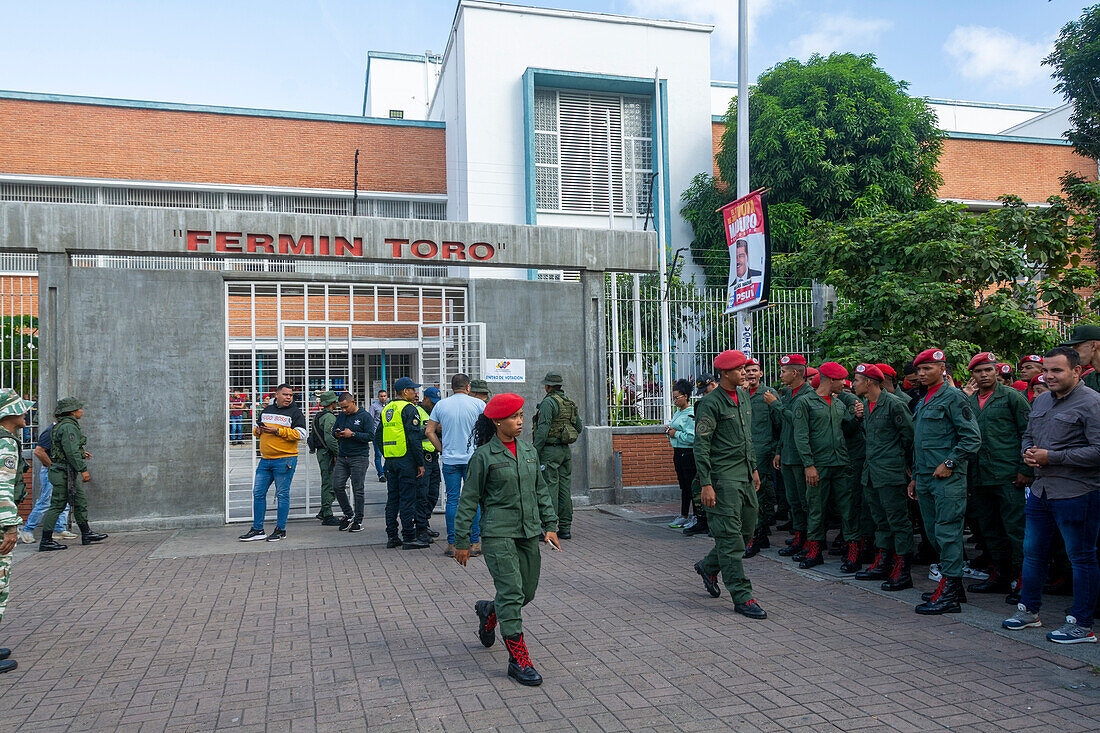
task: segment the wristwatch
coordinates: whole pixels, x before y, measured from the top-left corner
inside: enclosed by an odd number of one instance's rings
[[[949,459],[944,461],[944,466],[950,470],[954,470],[956,466],[955,462]]]

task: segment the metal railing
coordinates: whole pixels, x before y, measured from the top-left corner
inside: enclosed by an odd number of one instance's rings
[[[203,257],[126,255],[100,255],[74,254],[69,257],[73,267],[139,270],[187,270],[259,273],[264,272],[314,274],[361,277],[381,276],[435,278],[448,276],[448,267],[444,265],[410,265],[400,264],[258,258],[254,259]],[[0,254],[0,266],[4,262]]]

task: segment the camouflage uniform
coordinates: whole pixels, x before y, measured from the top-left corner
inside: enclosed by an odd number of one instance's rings
[[[6,429],[0,427],[0,528],[5,533],[15,533],[22,521],[18,514],[18,503],[24,498],[26,491],[23,474],[28,466],[22,457],[21,445],[18,438]],[[13,389],[0,390],[0,418],[25,414],[34,404],[21,399]],[[0,556],[0,619],[3,618],[9,596],[10,575],[14,551]]]

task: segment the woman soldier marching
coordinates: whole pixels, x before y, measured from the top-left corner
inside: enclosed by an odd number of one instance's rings
[[[495,601],[482,600],[475,604],[480,642],[487,648],[495,643],[495,628],[498,623],[510,654],[508,674],[522,685],[538,686],[543,680],[531,663],[522,634],[521,608],[534,598],[538,583],[541,563],[540,546],[541,536],[560,553],[557,531],[558,520],[539,468],[538,455],[533,445],[517,438],[523,427],[523,398],[516,394],[506,393],[493,396],[475,425],[474,436],[477,447],[468,465],[468,472],[458,504],[455,526],[456,538],[455,560],[465,567],[470,554],[471,524],[480,505],[482,552],[496,588]]]

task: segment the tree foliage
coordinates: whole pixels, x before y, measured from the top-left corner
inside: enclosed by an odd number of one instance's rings
[[[942,133],[936,128],[935,115],[924,101],[908,96],[905,82],[898,82],[876,65],[873,55],[833,54],[827,57],[814,56],[804,64],[791,58],[761,75],[749,98],[750,152],[750,188],[768,187],[773,252],[795,252],[811,220],[841,221],[883,205],[902,212],[931,207],[940,179],[936,166],[942,145]],[[733,198],[733,192],[709,176],[698,176],[682,197],[682,213],[694,228],[693,255],[705,268],[709,285],[723,284],[728,270],[728,255],[715,209]],[[716,159],[724,183],[736,181],[737,99],[733,100],[727,113],[721,151]]]
[[[898,364],[932,345],[944,347],[952,363],[961,364],[980,349],[1007,356],[1040,351],[1058,341],[1057,323],[1077,319],[1085,313],[1085,303],[1078,290],[1095,282],[1096,272],[1081,265],[1080,250],[1089,243],[1093,227],[1065,198],[1051,196],[1048,208],[1029,208],[1018,197],[1004,196],[1002,207],[975,216],[959,205],[940,203],[924,211],[903,212],[887,209],[843,223],[814,222],[801,250],[783,258],[781,266],[798,275],[834,286],[840,303],[819,334],[818,344],[823,354],[843,362],[882,361]],[[1039,319],[1037,312],[1052,313],[1052,319]]]
[[[1062,29],[1051,54],[1046,57],[1043,63],[1054,68],[1052,75],[1056,81],[1055,89],[1064,95],[1065,99],[1073,105],[1070,120],[1072,127],[1067,134],[1069,140],[1081,155],[1095,160],[1100,159],[1100,5],[1095,5],[1084,10],[1079,19],[1066,24]]]

